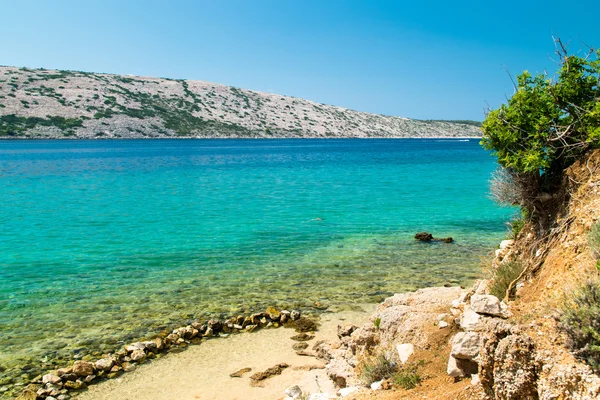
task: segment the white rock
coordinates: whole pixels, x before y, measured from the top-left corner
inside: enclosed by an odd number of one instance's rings
[[[452,341],[452,345],[451,356],[455,358],[462,359],[472,360],[479,355],[480,347],[480,335],[475,332],[458,332],[454,337]]]
[[[294,400],[302,396],[302,392],[303,393],[301,389],[297,384],[286,389],[285,392],[286,396]]]
[[[413,344],[409,343],[404,343],[406,344],[401,344],[397,345],[397,350],[399,358],[402,364],[406,363],[410,357],[414,352],[414,348]]]
[[[55,385],[56,385],[62,382],[61,378],[55,375],[50,373],[51,374],[47,374],[42,377],[42,382],[45,384],[49,383]]]
[[[452,309],[453,308],[459,309],[458,308],[460,307],[460,303],[459,299],[456,299],[451,302]]]
[[[470,305],[473,310],[474,311],[479,314],[485,314],[495,316],[502,316],[502,311],[499,299],[495,296],[491,295],[484,295],[476,294],[471,297]]]
[[[496,258],[500,258],[501,255],[503,255],[504,251],[503,249],[496,249],[495,252],[495,256]]]
[[[444,321],[440,321],[439,324],[438,323],[440,329],[443,328],[444,328],[448,327],[448,323]]]
[[[471,385],[476,385],[480,382],[479,375],[477,374],[472,374],[471,377]]]
[[[505,249],[512,245],[514,242],[514,240],[502,240],[500,244],[500,249],[504,250]]]
[[[382,389],[382,382],[384,381],[376,381],[378,382],[373,382],[370,386],[371,389],[374,390],[378,390]]]
[[[95,364],[97,370],[108,371],[111,369],[114,364],[113,359],[109,358],[103,358],[98,360],[97,360]]]
[[[447,372],[449,376],[454,377],[459,377],[463,376],[463,373],[461,369],[457,366],[457,362],[455,358],[454,357],[450,355],[447,367]]]
[[[343,388],[338,391],[338,395],[342,397],[347,396],[351,394],[359,391],[359,387],[353,386],[351,387],[349,387]]]
[[[464,311],[460,319],[460,325],[463,330],[469,331],[475,328],[478,324],[480,320],[481,316],[477,313],[469,306],[465,306]]]
[[[449,314],[448,313],[445,313],[437,315],[436,319],[438,320],[436,321],[441,321],[445,319],[445,318],[449,316]]]

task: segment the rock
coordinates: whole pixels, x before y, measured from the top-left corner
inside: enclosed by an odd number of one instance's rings
[[[413,344],[409,343],[404,343],[406,344],[400,344],[396,346],[399,358],[402,364],[406,363],[410,357],[414,352],[414,348]]]
[[[144,351],[142,350],[136,350],[132,352],[130,356],[132,360],[138,362],[142,362],[146,359],[146,355]]]
[[[329,377],[338,387],[343,388],[347,387],[349,381],[353,378],[354,374],[353,368],[342,358],[332,358],[326,366],[326,372]]]
[[[297,310],[292,310],[290,313],[290,319],[293,321],[295,321],[301,317],[301,312]]]
[[[259,381],[264,380],[271,377],[272,376],[281,374],[283,370],[289,367],[289,365],[284,363],[279,363],[281,364],[278,364],[273,367],[271,367],[264,371],[255,373],[249,378],[254,381]]]
[[[266,313],[269,318],[274,321],[279,321],[281,316],[281,312],[274,307],[271,306],[266,309]]]
[[[97,360],[95,364],[96,369],[100,371],[110,371],[114,364],[114,362],[112,358],[103,358],[98,360]]]
[[[61,377],[65,374],[73,373],[72,372],[72,367],[67,367],[69,368],[61,368],[56,371],[58,376]]]
[[[536,352],[535,345],[532,339],[524,335],[509,335],[499,341],[495,347],[493,341],[490,346],[485,346],[483,352],[487,353],[482,357],[482,367],[481,382],[487,394],[499,400],[515,400],[519,399],[528,400],[538,399],[537,383],[539,366],[536,360]],[[493,354],[488,353],[493,350]]]
[[[78,379],[78,377],[76,374],[72,373],[68,373],[66,374],[65,374],[61,377],[63,381],[74,381]]]
[[[433,235],[429,233],[425,232],[420,232],[415,235],[415,239],[420,241],[429,242],[433,240]]]
[[[314,335],[310,335],[306,333],[301,333],[291,337],[292,340],[299,341],[309,341],[313,339],[314,339]]]
[[[130,345],[127,345],[124,347],[127,352],[130,353],[135,352],[133,351],[139,350],[144,351],[145,347],[142,343],[138,342]],[[177,334],[175,330],[173,333]]]
[[[211,329],[213,333],[218,333],[222,330],[223,324],[221,321],[212,319],[208,321],[208,329]]]
[[[300,343],[296,343],[292,346],[293,350],[298,351],[304,350],[308,348],[310,346],[305,342],[298,342]]]
[[[128,362],[123,362],[121,366],[124,372],[131,372],[135,370],[136,368],[137,367],[133,364]]]
[[[337,330],[337,334],[338,338],[346,337],[351,335],[358,328],[356,325],[350,324],[347,324],[343,325],[338,325]]]
[[[86,376],[83,381],[85,382],[83,383],[88,383],[95,379],[96,377],[96,375],[88,375],[90,376]]]
[[[478,373],[478,365],[475,361],[461,359],[457,359],[450,355],[447,367],[447,371],[448,375],[455,378],[459,378]]]
[[[476,313],[470,306],[465,306],[464,312],[461,316],[460,321],[460,327],[466,331],[469,331],[477,328],[481,318],[480,314]]]
[[[316,357],[316,354],[308,352],[304,350],[298,350],[300,351],[296,351],[296,354],[300,356]]]
[[[245,328],[246,331],[248,332],[252,332],[258,328],[258,325],[247,325]]]
[[[294,324],[297,332],[308,332],[317,330],[317,323],[312,320],[308,318],[304,317],[300,317],[294,321]]]
[[[439,328],[442,329],[440,328],[444,328],[448,327],[448,323],[444,321],[440,321],[438,324]]]
[[[341,397],[344,397],[357,392],[361,389],[360,388],[356,386],[351,386],[353,387],[349,387],[343,388],[338,391],[338,395]]]
[[[300,397],[303,393],[301,389],[297,384],[286,389],[285,392],[286,396],[294,400]]]
[[[94,372],[94,364],[90,362],[84,361],[75,361],[74,365],[73,366],[73,373],[77,375],[78,376],[83,376],[92,375]]]
[[[77,381],[69,381],[65,382],[64,387],[70,390],[81,390],[85,388],[86,387],[85,383],[80,380],[75,380]]]
[[[501,240],[500,246],[499,246],[501,250],[503,250],[511,246],[514,242],[514,240],[503,240],[502,242]]]
[[[382,380],[380,381],[372,382],[370,386],[371,390],[381,390],[383,386],[383,382]]]
[[[479,353],[481,344],[480,335],[475,332],[458,332],[454,337],[452,341],[452,345],[451,356],[458,359],[462,359],[473,360]]]
[[[230,377],[234,378],[241,377],[246,373],[252,371],[252,368],[248,367],[246,367],[230,374]]]
[[[471,385],[476,385],[480,383],[479,376],[478,374],[472,374],[471,377]]]
[[[56,385],[63,382],[62,381],[60,377],[56,375],[49,373],[51,374],[47,374],[42,377],[42,382],[45,384],[49,383],[55,385]]]
[[[502,311],[499,299],[495,296],[491,295],[483,295],[475,294],[471,297],[470,304],[473,311],[479,314],[482,314],[494,316],[503,316]]]

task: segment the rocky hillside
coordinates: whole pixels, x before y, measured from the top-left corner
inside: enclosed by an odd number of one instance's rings
[[[157,138],[180,137],[211,138],[322,138],[470,137],[481,135],[478,124],[470,121],[424,121],[365,113],[291,97],[242,89],[206,82],[115,75],[70,71],[63,71],[6,67],[0,67],[0,137],[9,138]]]

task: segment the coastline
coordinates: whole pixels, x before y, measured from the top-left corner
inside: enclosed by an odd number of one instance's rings
[[[324,137],[319,136],[311,137],[224,137],[220,136],[218,137],[154,137],[122,138],[117,137],[109,138],[102,137],[94,138],[80,138],[58,137],[33,138],[11,137],[0,137],[0,141],[4,140],[9,141],[39,141],[43,140],[54,141],[137,141],[160,140],[263,140],[267,141],[278,140],[372,140],[417,140],[421,139],[426,140],[437,140],[441,139],[448,140],[472,140],[481,139],[481,136],[466,136],[462,137],[437,136],[415,137]]]

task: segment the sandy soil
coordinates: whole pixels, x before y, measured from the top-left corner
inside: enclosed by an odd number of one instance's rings
[[[139,367],[136,371],[128,373],[117,379],[106,381],[91,387],[76,398],[84,400],[95,400],[118,399],[122,400],[153,399],[157,400],[166,399],[237,399],[252,400],[279,399],[283,397],[285,389],[297,383],[305,393],[336,392],[333,384],[326,376],[323,362],[312,357],[297,355],[291,346],[296,343],[289,338],[297,333],[290,329],[281,329],[262,330],[255,333],[235,335],[225,339],[212,339],[178,354],[172,354]],[[318,340],[335,339],[337,334],[337,326],[339,322],[359,324],[366,322],[376,305],[366,305],[363,312],[356,311],[326,314],[322,315],[319,329],[314,340],[310,340],[308,351],[312,352],[312,346]],[[286,363],[290,365],[282,374],[263,381],[262,387],[251,386],[250,375],[273,366],[279,363]],[[252,371],[239,378],[230,378],[230,374],[242,368],[251,367]]]

